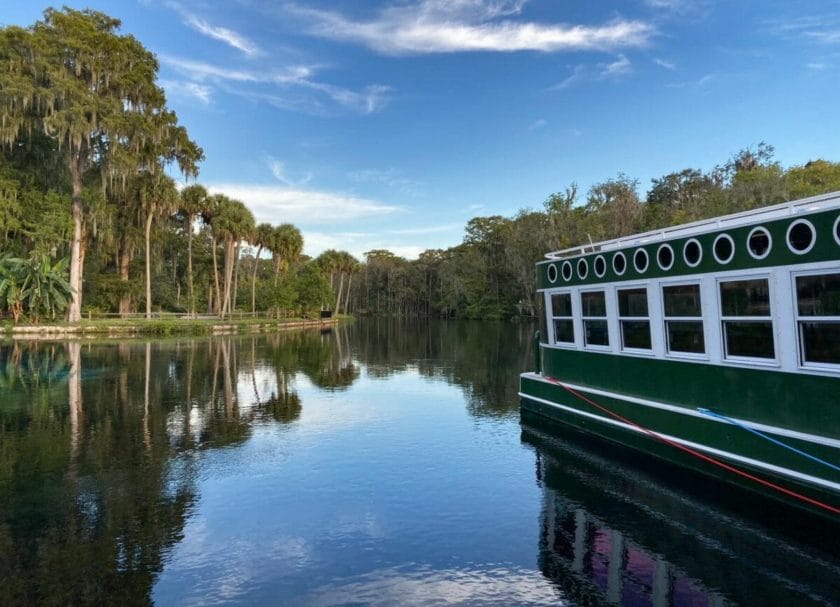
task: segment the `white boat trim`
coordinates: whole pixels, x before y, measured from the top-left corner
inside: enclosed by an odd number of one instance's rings
[[[678,444],[710,454],[725,458],[729,460],[745,464],[829,489],[840,492],[840,484],[824,479],[785,468],[690,441],[666,434],[651,431],[655,435]],[[534,396],[519,392],[520,397],[607,424],[615,426],[641,434],[648,434],[644,429],[616,420],[607,418]]]
[[[622,400],[649,407],[720,423],[735,426],[739,424],[761,432],[792,438],[824,446],[840,449],[840,440],[769,425],[748,421],[729,416],[732,422],[720,418],[707,415],[693,409],[677,406],[590,387],[578,385],[566,382],[551,381],[533,372],[521,373],[522,377],[532,380],[553,385],[561,384],[574,390],[600,396]]]

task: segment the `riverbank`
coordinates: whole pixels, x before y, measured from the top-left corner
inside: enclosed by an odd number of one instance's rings
[[[34,340],[64,338],[65,337],[102,338],[145,336],[199,336],[262,333],[300,329],[314,329],[330,327],[353,318],[344,315],[326,319],[303,319],[299,318],[272,320],[268,319],[240,319],[234,320],[178,318],[174,319],[142,319],[84,320],[77,323],[65,323],[30,325],[20,325],[6,324],[0,325],[0,337],[18,340]]]

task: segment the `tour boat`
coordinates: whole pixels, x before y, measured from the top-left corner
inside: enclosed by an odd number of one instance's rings
[[[521,374],[520,389],[522,416],[543,416],[670,461],[729,480],[840,521],[840,192],[828,194],[550,253],[537,266],[537,285],[545,306],[545,334],[536,339],[535,370]]]

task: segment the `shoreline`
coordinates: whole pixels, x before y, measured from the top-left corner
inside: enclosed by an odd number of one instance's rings
[[[289,319],[273,320],[261,319],[255,320],[247,319],[232,321],[215,319],[209,320],[187,319],[148,320],[144,319],[119,320],[83,321],[71,324],[41,325],[11,325],[0,328],[0,339],[20,341],[33,341],[78,338],[94,339],[99,338],[119,338],[143,336],[159,337],[176,336],[211,336],[262,333],[303,329],[330,328],[353,318],[348,316],[340,316],[327,319]]]

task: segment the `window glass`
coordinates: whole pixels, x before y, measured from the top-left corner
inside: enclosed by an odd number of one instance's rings
[[[571,303],[571,293],[563,293],[561,294],[552,294],[552,307],[554,316],[563,316],[570,317],[572,316]]]
[[[663,298],[664,302],[665,316],[701,316],[701,310],[700,289],[698,284],[667,286],[663,287]]]
[[[831,274],[796,276],[796,287],[799,335],[800,341],[800,355],[804,363],[840,364],[840,272]]]
[[[557,293],[551,295],[551,302],[554,330],[554,334],[555,342],[562,343],[574,343],[574,325],[572,316],[571,293]]]
[[[623,348],[651,350],[651,339],[647,297],[647,290],[644,288],[618,289],[619,315],[622,344]]]
[[[725,353],[725,357],[775,358],[775,348],[770,306],[769,280],[765,279],[750,279],[721,282],[719,286],[721,305],[721,315]]]
[[[803,316],[840,316],[840,273],[835,274],[829,274],[805,276],[796,277],[797,300],[799,314]]]
[[[606,317],[605,293],[602,290],[597,292],[585,292],[581,294],[582,313],[583,317],[592,316]]]
[[[722,311],[722,316],[770,316],[770,310],[769,286],[766,279],[749,280],[722,282],[720,288]]]
[[[619,314],[623,317],[648,317],[647,289],[643,288],[634,288],[632,289],[622,289],[618,291],[619,307]]]
[[[581,293],[581,299],[584,333],[584,343],[588,346],[609,346],[609,339],[606,312],[605,291],[597,291],[595,292],[587,292]]]
[[[665,318],[666,345],[669,352],[700,354],[705,353],[704,334],[700,290],[699,284],[690,284],[686,285],[678,285],[664,286],[662,290]]]

